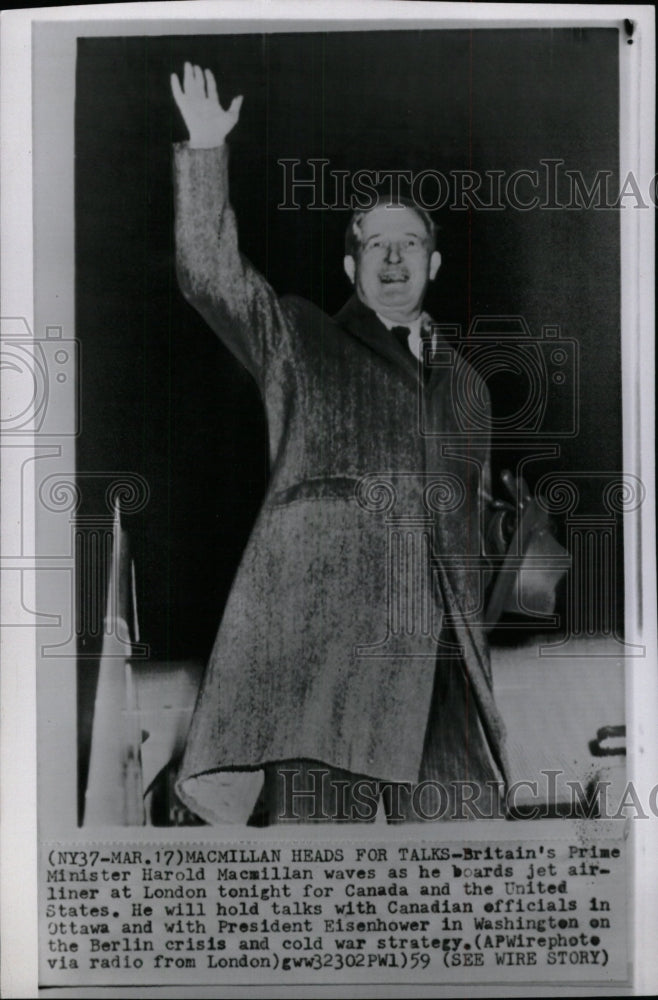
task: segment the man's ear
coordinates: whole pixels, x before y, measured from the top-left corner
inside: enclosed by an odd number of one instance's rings
[[[355,271],[356,267],[354,258],[350,255],[345,255],[343,262],[345,273],[353,286],[355,282]]]
[[[433,280],[437,273],[440,267],[441,263],[441,256],[440,252],[435,250],[432,253],[430,258],[429,275],[430,280]]]

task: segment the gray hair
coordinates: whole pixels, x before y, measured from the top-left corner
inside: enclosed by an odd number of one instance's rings
[[[428,212],[409,198],[399,197],[394,204],[385,194],[377,195],[377,200],[369,208],[354,210],[345,232],[345,254],[355,258],[362,245],[361,236],[361,228],[364,218],[374,209],[384,206],[392,208],[402,207],[411,210],[420,218],[424,225],[430,242],[430,250],[436,249],[436,239],[438,227]]]

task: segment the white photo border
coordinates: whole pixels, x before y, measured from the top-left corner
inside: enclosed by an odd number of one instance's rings
[[[655,45],[653,7],[638,5],[576,5],[397,3],[230,3],[168,3],[97,5],[4,12],[2,19],[2,261],[2,316],[22,316],[34,330],[34,303],[32,147],[32,27],[38,23],[71,23],[72,35],[195,33],[213,31],[314,30],[321,28],[415,27],[489,27],[621,26],[626,19],[634,23],[633,42],[621,59],[621,177],[633,170],[643,191],[651,186],[654,167],[654,111]],[[647,660],[628,662],[627,719],[629,726],[629,772],[641,796],[656,784],[658,689],[656,667],[653,387],[654,273],[653,212],[621,212],[624,465],[650,487],[639,520],[628,520],[625,547],[627,592],[638,598],[627,602],[627,627],[631,641],[640,637],[647,650]],[[28,997],[37,994],[37,959],[36,644],[33,629],[8,628],[3,636],[2,706],[2,852],[2,991],[5,996]],[[654,943],[658,925],[658,893],[650,891],[656,883],[658,851],[655,822],[634,823],[634,922],[633,937],[634,993],[649,994],[658,986],[658,960]],[[35,537],[34,508],[12,509],[13,497],[4,494],[2,533],[4,543],[22,519],[23,537]],[[14,621],[22,599],[28,607],[36,607],[36,578],[26,574],[21,595],[2,583],[3,620]],[[54,170],[70,171],[69,151],[54,149]],[[62,326],[73,328],[72,301],[62,314]],[[51,995],[90,995],[91,990],[50,990]],[[114,989],[112,995],[136,995],[135,991]],[[186,991],[167,989],[167,995],[192,995]],[[163,995],[162,987],[138,995]],[[197,987],[193,995],[217,995]],[[67,178],[67,197],[72,197],[72,178]],[[292,995],[288,987],[270,995]],[[72,101],[72,91],[61,98]],[[108,989],[92,991],[107,996]]]

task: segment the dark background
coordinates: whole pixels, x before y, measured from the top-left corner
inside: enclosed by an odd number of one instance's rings
[[[240,122],[231,135],[231,197],[238,217],[242,249],[278,292],[304,295],[333,314],[351,293],[341,265],[347,211],[278,211],[283,192],[280,158],[328,157],[331,169],[537,170],[542,158],[563,158],[565,168],[580,170],[590,184],[599,169],[618,173],[618,32],[608,29],[485,30],[415,31],[78,39],[76,100],[76,335],[82,344],[80,471],[136,471],[147,479],[152,494],[145,512],[125,518],[136,563],[142,638],[161,659],[208,656],[227,594],[267,482],[267,451],[262,409],[253,382],[178,293],[173,266],[171,143],[187,136],[170,92],[169,76],[187,60],[213,69],[224,105],[239,92],[245,96]],[[437,212],[443,265],[425,305],[438,321],[467,324],[474,315],[523,315],[535,336],[551,323],[580,346],[579,436],[560,442],[560,460],[536,464],[536,477],[554,469],[609,472],[621,469],[619,220],[615,210],[518,211]],[[81,742],[84,759],[96,673],[93,656],[80,665]],[[490,382],[495,412],[509,408],[519,385],[496,378]],[[83,515],[105,510],[101,489],[97,496],[85,489]],[[584,512],[601,513],[596,496],[584,489]],[[494,452],[495,472],[515,458],[504,448]],[[101,637],[86,636],[86,654],[97,652]],[[555,427],[563,421],[556,400]]]

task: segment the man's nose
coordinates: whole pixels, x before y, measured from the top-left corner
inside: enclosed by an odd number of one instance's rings
[[[399,262],[401,259],[399,244],[393,241],[388,244],[387,249],[386,259],[388,262],[395,263]]]

